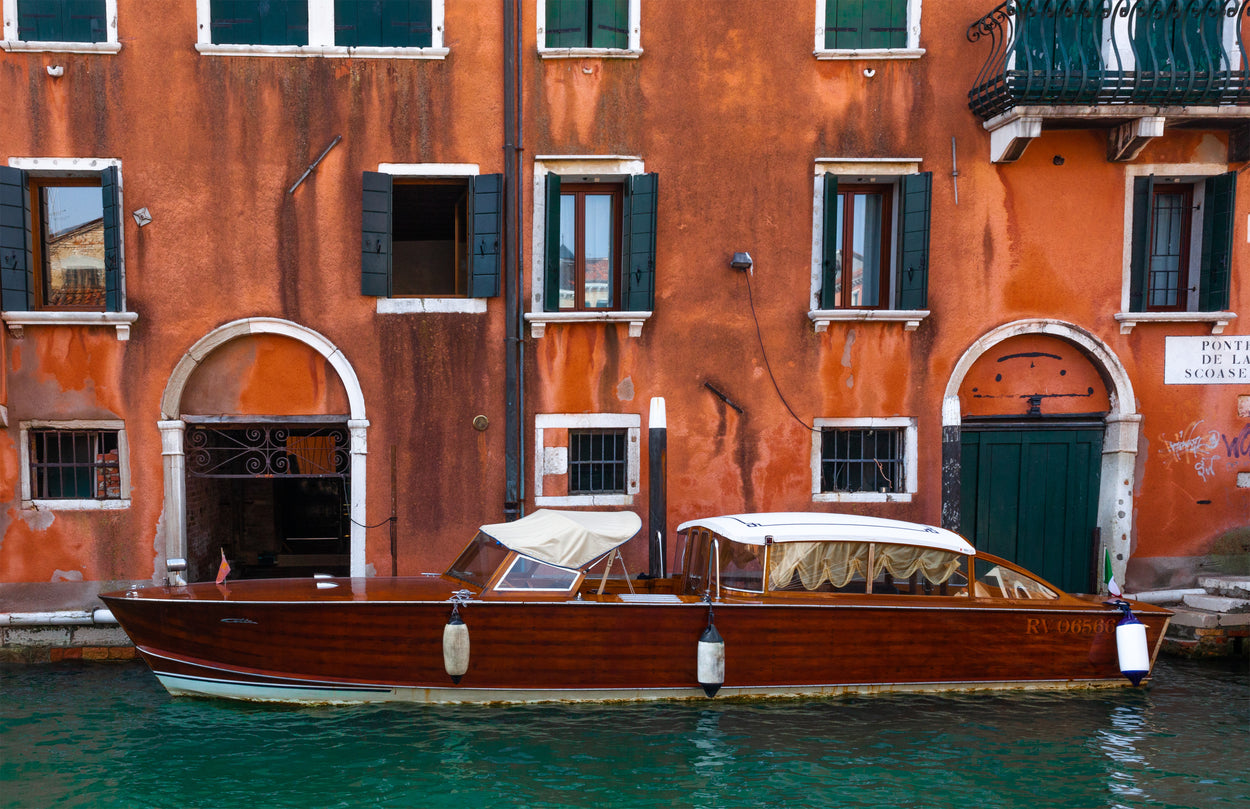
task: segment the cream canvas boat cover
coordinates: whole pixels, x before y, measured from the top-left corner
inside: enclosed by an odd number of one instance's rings
[[[641,518],[633,512],[581,512],[540,509],[516,521],[481,526],[481,532],[495,539],[509,549],[526,556],[548,564],[570,569],[582,569],[633,537],[641,529]]]

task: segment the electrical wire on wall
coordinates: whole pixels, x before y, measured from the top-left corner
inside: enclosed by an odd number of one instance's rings
[[[820,429],[807,424],[794,410],[789,404],[781,390],[773,372],[762,335],[762,332],[754,304],[750,277],[751,269],[747,268],[743,272],[747,287],[749,306],[765,366],[773,386],[785,408],[793,418],[807,430],[811,432],[820,432]]]

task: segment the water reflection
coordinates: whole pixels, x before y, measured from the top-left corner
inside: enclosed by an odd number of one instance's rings
[[[1245,668],[1163,663],[1151,690],[1033,694],[904,695],[830,700],[548,706],[288,708],[169,698],[144,667],[24,667],[0,669],[0,779],[18,788],[0,791],[0,807],[292,806],[461,807],[469,804],[620,807],[665,805],[699,807],[783,806],[1208,807],[1250,805],[1250,687]]]

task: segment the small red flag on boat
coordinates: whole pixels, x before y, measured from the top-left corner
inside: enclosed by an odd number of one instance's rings
[[[224,582],[231,571],[230,565],[227,560],[223,548],[221,554],[221,561],[217,575],[215,580],[216,584],[220,585]]]

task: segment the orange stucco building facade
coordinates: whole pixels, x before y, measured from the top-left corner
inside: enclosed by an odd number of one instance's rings
[[[673,564],[680,521],[716,512],[838,510],[945,525],[1074,589],[1094,588],[1105,551],[1128,590],[1181,586],[1250,548],[1250,261],[1247,97],[1072,99],[1040,93],[974,112],[969,95],[1022,67],[1027,44],[995,63],[991,29],[1018,40],[1023,27],[976,0],[901,3],[897,42],[849,49],[832,40],[834,0],[623,1],[613,44],[558,45],[549,0],[431,2],[425,39],[395,48],[337,45],[331,2],[307,2],[305,40],[286,44],[226,42],[212,4],[108,0],[101,40],[82,45],[35,40],[7,18],[0,59],[0,148],[17,242],[0,244],[5,293],[0,382],[0,582],[210,579],[223,552],[240,575],[439,573],[479,526],[540,508],[629,508],[647,517],[653,487],[665,486],[667,563]],[[52,308],[39,262],[40,189],[66,178],[100,185],[116,233],[105,311]],[[438,256],[447,291],[399,295],[403,241]],[[584,267],[599,244],[615,264],[611,306],[589,306]],[[667,480],[653,480],[648,461],[656,397],[667,412]],[[1224,47],[1239,60],[1244,15],[1221,20]],[[115,448],[120,491],[95,485]],[[641,536],[627,559],[633,572],[652,564]],[[381,230],[370,226],[371,192],[386,202]],[[448,232],[422,230],[437,215]]]

